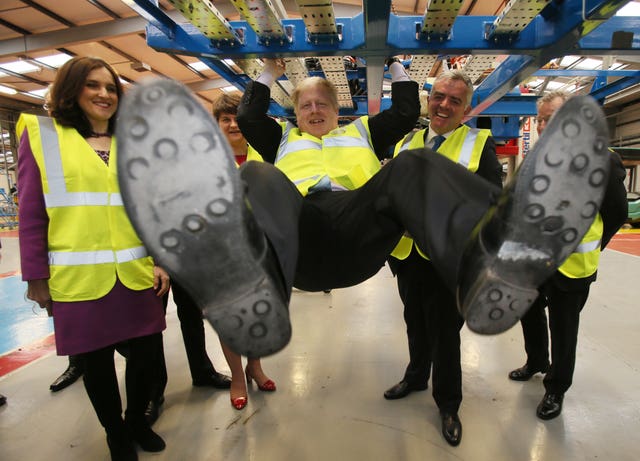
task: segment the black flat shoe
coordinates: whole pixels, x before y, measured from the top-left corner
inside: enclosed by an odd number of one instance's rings
[[[462,434],[462,425],[457,413],[450,413],[446,412],[441,414],[442,434],[445,439],[451,446],[455,446],[459,445],[461,440]]]
[[[536,415],[541,419],[545,420],[549,420],[554,418],[561,414],[564,394],[545,393],[544,397],[538,406],[536,411]]]
[[[231,378],[223,374],[217,372],[213,372],[209,375],[204,377],[197,378],[192,381],[193,386],[199,387],[203,387],[207,386],[212,387],[219,389],[229,389],[231,385]]]
[[[139,83],[129,90],[122,101],[116,137],[118,144],[118,177],[125,208],[134,227],[158,265],[162,266],[191,296],[200,307],[222,341],[238,354],[256,358],[272,354],[282,349],[290,341],[291,331],[288,308],[288,298],[276,259],[264,234],[257,224],[247,201],[231,149],[217,124],[187,88],[174,80],[157,79]]]
[[[472,331],[483,334],[495,334],[505,331],[517,323],[537,297],[539,285],[553,273],[576,248],[596,217],[605,192],[610,166],[608,148],[608,132],[604,113],[592,97],[576,96],[567,101],[555,114],[532,150],[525,158],[514,181],[503,190],[496,206],[492,207],[476,227],[463,254],[456,295],[460,311]]]
[[[0,394],[0,406],[4,405],[5,404],[6,404],[7,399],[5,395]]]
[[[516,381],[527,381],[537,373],[546,373],[548,369],[548,365],[543,368],[531,368],[526,364],[519,368],[512,370],[508,375],[509,379]]]
[[[416,386],[412,385],[406,381],[402,380],[384,392],[384,399],[391,400],[400,399],[405,397],[414,391],[419,391],[426,390],[429,386]]]
[[[68,367],[49,387],[52,392],[57,392],[69,386],[74,383],[82,376],[83,372],[81,367],[70,363]]]
[[[149,403],[144,413],[145,419],[150,427],[156,422],[159,417],[161,407],[165,400],[163,395],[158,399],[152,399]]]

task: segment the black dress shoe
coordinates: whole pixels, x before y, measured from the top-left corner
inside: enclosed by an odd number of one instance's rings
[[[5,396],[1,394],[0,395],[0,406],[4,405],[5,404],[7,400],[6,396]]]
[[[443,412],[445,413],[441,413],[442,429],[442,433],[446,441],[452,446],[456,446],[460,443],[462,435],[462,425],[457,413]]]
[[[531,368],[526,364],[519,368],[512,370],[508,375],[509,379],[516,381],[528,381],[534,375],[539,372],[542,373],[546,373],[548,369],[548,365],[543,368]]]
[[[83,370],[81,366],[74,364],[70,361],[68,368],[50,385],[50,390],[53,392],[57,392],[69,386],[77,381],[83,374]]]
[[[219,389],[229,389],[231,385],[231,378],[225,375],[214,371],[210,374],[204,377],[194,378],[192,382],[193,386],[199,387],[203,387],[207,386],[212,387]]]
[[[125,430],[107,433],[107,443],[110,451],[111,461],[138,461],[138,455],[131,435]]]
[[[412,385],[406,381],[402,380],[384,392],[385,399],[392,400],[404,398],[412,392],[417,391],[425,390],[429,387],[427,385],[423,386],[418,386]]]
[[[544,420],[548,420],[552,419],[556,417],[561,413],[562,409],[564,394],[545,393],[544,397],[540,403],[537,408],[536,413],[539,418]]]
[[[163,439],[158,434],[154,432],[144,419],[134,421],[130,421],[125,418],[125,422],[129,430],[132,439],[146,452],[159,452],[165,449],[166,445]]]
[[[158,399],[152,399],[149,403],[144,413],[145,419],[150,426],[154,426],[153,425],[157,420],[159,416],[160,412],[160,408],[165,400],[163,395]]]
[[[495,206],[490,209],[476,226],[461,258],[456,295],[460,311],[472,331],[484,334],[495,334],[505,331],[519,321],[537,297],[539,285],[552,274],[576,248],[593,222],[603,198],[609,174],[608,132],[605,116],[596,102],[589,96],[580,96],[569,99],[555,114],[534,147],[520,166],[516,179],[503,190]]]
[[[287,292],[276,256],[250,208],[233,154],[221,130],[192,92],[178,82],[167,79],[154,79],[135,86],[121,103],[123,121],[117,127],[119,182],[124,204],[133,225],[154,260],[182,285],[197,302],[222,341],[235,352],[243,356],[257,358],[275,353],[285,347],[291,337]],[[174,182],[176,175],[187,180]]]

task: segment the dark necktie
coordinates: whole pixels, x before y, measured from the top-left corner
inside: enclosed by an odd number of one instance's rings
[[[434,142],[432,147],[431,148],[432,150],[437,151],[437,150],[446,139],[445,137],[441,135],[438,135],[433,138]]]

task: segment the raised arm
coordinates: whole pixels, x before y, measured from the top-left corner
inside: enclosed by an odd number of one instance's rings
[[[418,84],[410,79],[401,63],[397,60],[390,63],[389,68],[392,78],[391,107],[369,118],[369,125],[373,146],[376,154],[382,161],[390,147],[399,141],[414,128],[420,113],[420,106]]]
[[[237,123],[248,142],[263,158],[266,162],[274,163],[282,135],[282,126],[267,114],[270,101],[270,88],[284,72],[284,64],[281,60],[267,59],[262,73],[255,81],[248,84],[240,103],[237,114]]]

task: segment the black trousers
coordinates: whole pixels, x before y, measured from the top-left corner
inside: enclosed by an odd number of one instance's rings
[[[116,432],[121,430],[123,422],[122,417],[122,405],[114,362],[114,353],[117,345],[113,345],[100,349],[79,355],[84,364],[84,370],[83,381],[88,395],[100,422],[108,433],[112,431]],[[161,333],[127,340],[127,356],[125,378],[125,385],[127,401],[127,407],[124,418],[135,422],[144,420],[144,413],[150,398],[155,370],[158,359],[157,355],[162,342]]]
[[[563,394],[571,387],[575,365],[580,313],[588,298],[589,290],[589,283],[581,290],[566,291],[548,282],[543,288],[543,293],[535,302],[521,320],[527,355],[527,365],[536,368],[540,368],[549,363],[549,354],[547,324],[545,305],[549,308],[549,330],[551,341],[551,364],[543,382],[547,392]]]
[[[389,162],[363,186],[355,190],[318,192],[302,197],[285,175],[272,165],[258,162],[245,162],[240,169],[241,178],[246,183],[248,200],[256,220],[267,236],[278,258],[287,291],[293,285],[308,292],[356,285],[373,276],[384,264],[388,256],[406,229],[431,257],[434,267],[450,290],[455,290],[459,264],[466,241],[473,228],[499,195],[500,189],[442,156],[425,154],[424,149],[404,151]]]
[[[205,332],[202,311],[184,289],[173,280],[171,287],[179,321],[192,380],[200,380],[205,379],[216,371],[206,351]],[[163,396],[168,380],[163,344],[160,340],[157,366],[154,373],[151,399],[157,401]],[[168,294],[164,300],[165,313],[168,300]]]
[[[440,411],[457,413],[462,399],[462,376],[460,360],[460,330],[464,321],[458,312],[454,295],[446,286],[429,261],[422,258],[414,248],[407,259],[401,260],[391,257],[389,263],[397,278],[399,293],[404,306],[404,318],[406,323],[409,348],[409,363],[405,371],[404,380],[416,386],[425,386],[429,378],[431,368],[433,369],[432,388],[433,397]]]

